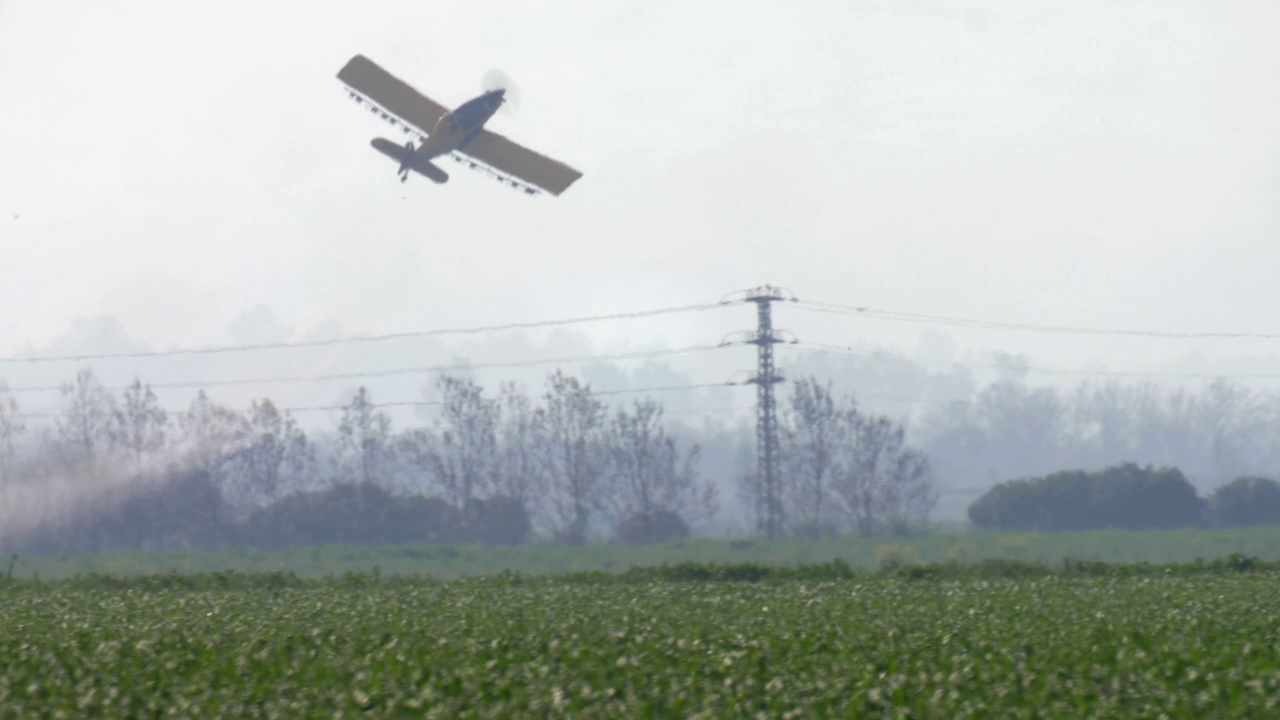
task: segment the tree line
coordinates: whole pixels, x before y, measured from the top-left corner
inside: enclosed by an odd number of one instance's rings
[[[556,370],[536,397],[510,382],[491,392],[470,379],[443,374],[435,383],[441,400],[433,421],[397,431],[364,386],[342,407],[336,429],[307,434],[291,413],[262,398],[240,412],[219,404],[201,390],[181,412],[164,411],[151,388],[137,378],[117,396],[86,368],[60,388],[59,408],[49,424],[31,425],[10,393],[0,392],[0,542],[29,551],[79,551],[121,547],[217,547],[240,544],[267,547],[335,542],[580,542],[603,537],[625,542],[656,542],[687,536],[718,512],[723,486],[699,470],[700,444],[670,431],[661,403],[647,398],[610,408],[582,380]],[[781,418],[781,474],[771,486],[763,487],[756,472],[742,474],[738,488],[752,498],[762,534],[903,531],[925,521],[935,499],[926,458],[905,443],[905,427],[861,410],[852,396],[836,398],[829,387],[810,379],[798,382]]]
[[[853,395],[837,396],[831,385],[810,377],[795,381],[779,415],[779,474],[772,482],[760,472],[746,476],[745,484],[756,509],[757,529],[769,538],[788,532],[814,537],[851,529],[864,536],[882,532],[905,533],[923,526],[937,501],[930,464],[925,454],[907,443],[905,426],[886,417],[865,411]]]
[[[1047,477],[1067,468],[1110,468],[1129,462],[1176,469],[1200,488],[1225,478],[1251,478],[1262,489],[1280,468],[1280,399],[1217,380],[1197,392],[1145,384],[1084,383],[1069,391],[1029,387],[1016,366],[967,399],[927,404],[908,426],[809,375],[789,383],[779,411],[779,472],[770,480],[757,470],[749,422],[721,434],[672,426],[660,403],[646,399],[616,407],[604,404],[586,382],[556,371],[536,395],[510,382],[491,390],[458,376],[438,378],[439,413],[419,427],[396,429],[365,388],[354,391],[334,426],[304,432],[294,416],[265,397],[236,412],[199,391],[182,412],[165,412],[148,386],[137,379],[120,393],[108,391],[87,368],[60,389],[58,410],[45,421],[24,415],[15,398],[0,387],[0,542],[13,547],[20,536],[49,549],[91,549],[113,545],[309,544],[362,537],[427,542],[582,542],[589,538],[642,542],[674,539],[724,523],[725,505],[744,507],[746,520],[759,535],[907,532],[925,525],[943,487],[990,487],[1009,478]],[[1207,494],[1201,505],[1202,524],[1231,524],[1224,503]],[[976,527],[1019,529],[1018,521],[977,522],[999,490],[969,512]],[[1090,520],[1072,520],[1072,528],[1097,527],[1111,511],[1085,504]],[[885,381],[915,375],[879,367]],[[1034,527],[1058,528],[1062,521],[1040,519]],[[1245,506],[1265,507],[1250,494]]]
[[[1017,479],[997,484],[970,506],[967,515],[976,527],[991,530],[1047,532],[1110,529],[1144,530],[1203,526],[1238,527],[1280,524],[1280,483],[1266,477],[1244,476],[1218,487],[1208,498],[1201,498],[1182,472],[1175,468],[1141,467],[1133,463],[1124,463],[1093,472],[1063,471],[1040,477]]]
[[[865,406],[905,418],[912,441],[929,456],[939,489],[982,489],[1012,478],[1039,476],[1070,468],[1098,469],[1126,462],[1178,468],[1199,488],[1206,489],[1245,475],[1280,477],[1280,391],[1251,387],[1225,377],[1214,378],[1206,368],[1187,369],[1204,375],[1206,380],[1193,384],[1181,377],[1172,385],[1159,379],[1090,379],[1068,385],[1032,382],[1032,367],[1023,356],[996,355],[980,366],[944,355],[926,367],[907,357],[869,347],[865,356],[800,355],[788,366],[790,376],[813,375],[845,387],[874,388],[874,396],[865,396]]]

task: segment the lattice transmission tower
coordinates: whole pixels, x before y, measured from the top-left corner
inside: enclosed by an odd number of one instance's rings
[[[783,530],[782,478],[778,470],[779,449],[778,444],[777,410],[774,386],[785,380],[775,367],[773,346],[784,341],[773,328],[772,303],[786,300],[795,301],[795,297],[783,289],[767,285],[746,291],[744,301],[756,303],[758,324],[756,332],[747,342],[758,347],[757,372],[747,382],[757,385],[757,444],[756,513],[758,529],[770,538],[777,537]]]

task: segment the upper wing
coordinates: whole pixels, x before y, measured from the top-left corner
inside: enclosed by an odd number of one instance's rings
[[[554,195],[559,195],[580,177],[582,173],[560,162],[534,152],[498,134],[483,129],[470,142],[460,149],[462,153],[531,185],[541,188]]]
[[[448,109],[431,100],[362,55],[355,55],[339,72],[336,77],[359,95],[363,96],[384,110],[418,129],[425,135],[433,131],[439,118],[447,113]]]

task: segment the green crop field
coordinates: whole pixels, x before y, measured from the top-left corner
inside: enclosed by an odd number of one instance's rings
[[[11,580],[0,585],[0,717],[538,717],[1251,718],[1280,716],[1280,580],[1276,567],[1227,566],[1127,572],[983,574],[982,569],[858,574],[841,565],[773,577],[760,566],[738,568],[737,576],[763,578],[757,582],[692,579],[717,575],[704,566],[660,571],[539,578],[512,576],[436,581],[357,576],[309,582],[290,576],[91,578],[50,584]]]
[[[1105,531],[1049,533],[943,533],[904,538],[835,537],[818,540],[792,539],[739,541],[699,539],[653,546],[590,545],[580,546],[350,546],[305,547],[268,552],[246,549],[217,552],[175,551],[142,551],[63,556],[22,556],[14,565],[14,576],[55,579],[96,572],[117,575],[136,575],[174,571],[188,573],[234,569],[242,572],[289,571],[308,577],[379,570],[386,574],[409,574],[448,578],[497,573],[504,570],[549,574],[592,570],[621,571],[630,567],[682,562],[725,563],[754,562],[784,566],[840,559],[856,568],[873,569],[887,562],[973,562],[997,557],[1057,564],[1069,559],[1132,563],[1136,562],[1165,563],[1221,558],[1234,553],[1280,562],[1280,526],[1239,529],[1191,529],[1156,531]]]

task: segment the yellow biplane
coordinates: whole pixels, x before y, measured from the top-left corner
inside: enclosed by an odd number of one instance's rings
[[[355,55],[336,75],[353,99],[407,134],[416,135],[422,143],[416,146],[412,138],[403,145],[385,138],[375,138],[370,143],[375,149],[398,162],[401,181],[405,181],[412,170],[438,183],[447,182],[448,174],[430,161],[446,156],[529,194],[545,191],[558,196],[583,174],[563,163],[537,153],[483,127],[505,102],[507,89],[500,88],[488,91],[451,110],[430,99],[362,55]]]

